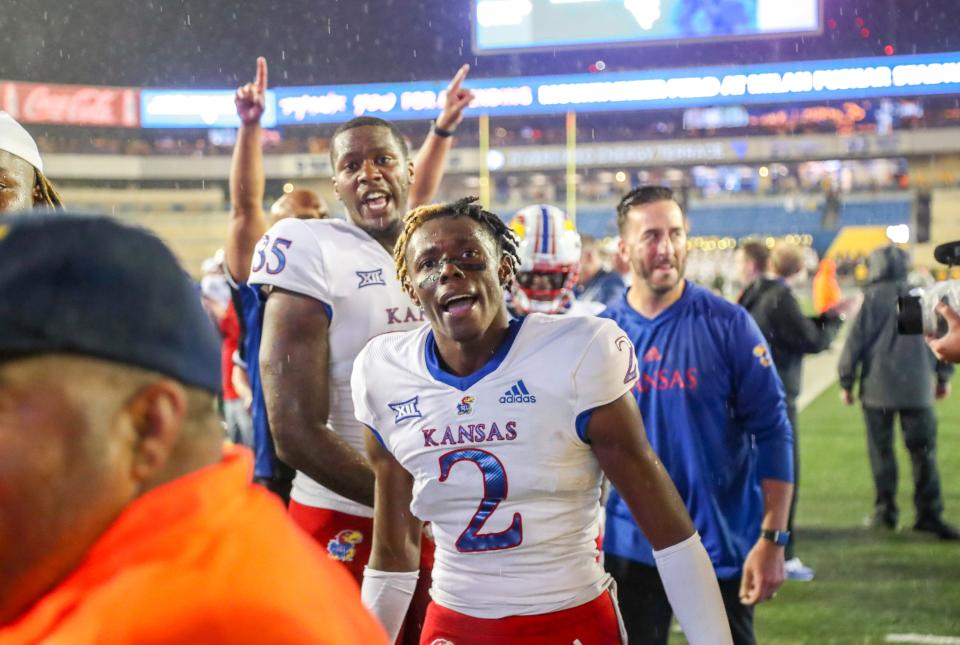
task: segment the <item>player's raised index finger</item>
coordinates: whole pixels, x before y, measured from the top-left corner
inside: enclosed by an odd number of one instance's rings
[[[461,66],[461,67],[452,79],[448,89],[453,92],[457,91],[466,77],[470,69],[469,63]]]
[[[257,58],[257,68],[255,84],[257,88],[258,92],[262,93],[266,91],[268,78],[268,71],[266,58],[261,56]]]

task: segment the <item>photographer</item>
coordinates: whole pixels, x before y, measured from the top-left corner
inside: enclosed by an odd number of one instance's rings
[[[960,316],[957,312],[958,306],[957,282],[941,283],[928,291],[926,304],[920,304],[920,311],[923,331],[927,334],[927,343],[939,360],[951,363],[960,363]],[[934,257],[940,263],[949,266],[960,265],[960,241],[953,241],[937,246],[934,250]],[[946,330],[937,321],[923,317],[924,308],[929,312],[931,303],[937,303],[933,309],[946,324]],[[912,329],[911,333],[919,333],[919,329]]]
[[[914,479],[916,516],[914,530],[931,533],[944,540],[960,540],[960,530],[942,520],[943,506],[936,456],[936,419],[933,406],[934,398],[943,399],[949,395],[953,366],[937,362],[920,335],[900,334],[898,330],[897,301],[908,294],[907,276],[909,268],[908,254],[894,245],[876,249],[870,256],[870,275],[865,289],[862,309],[853,323],[838,366],[842,400],[849,405],[854,404],[853,388],[859,373],[861,401],[868,434],[869,455],[876,491],[874,511],[867,523],[874,528],[894,529],[898,525],[899,511],[896,504],[897,466],[894,445],[894,420],[899,416],[905,444],[910,454]]]

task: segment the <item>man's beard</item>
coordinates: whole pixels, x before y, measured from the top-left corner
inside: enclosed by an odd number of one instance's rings
[[[677,273],[677,279],[669,284],[653,282],[653,276],[656,270],[648,270],[642,261],[633,264],[634,271],[647,285],[650,290],[656,295],[661,296],[673,290],[680,282],[684,278],[685,270],[685,259],[674,261],[673,267]]]

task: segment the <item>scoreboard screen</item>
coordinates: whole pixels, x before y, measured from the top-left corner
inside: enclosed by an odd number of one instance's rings
[[[808,35],[822,32],[822,0],[473,0],[473,46],[476,54],[491,54],[513,51],[601,46],[656,44],[665,41],[677,42]]]

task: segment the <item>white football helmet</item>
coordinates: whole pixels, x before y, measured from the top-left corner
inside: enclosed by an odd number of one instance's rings
[[[519,239],[518,254],[521,262],[512,290],[511,305],[520,316],[535,312],[552,314],[566,312],[573,300],[573,289],[578,279],[580,268],[581,240],[572,222],[564,211],[551,205],[538,204],[522,208],[509,223]]]

